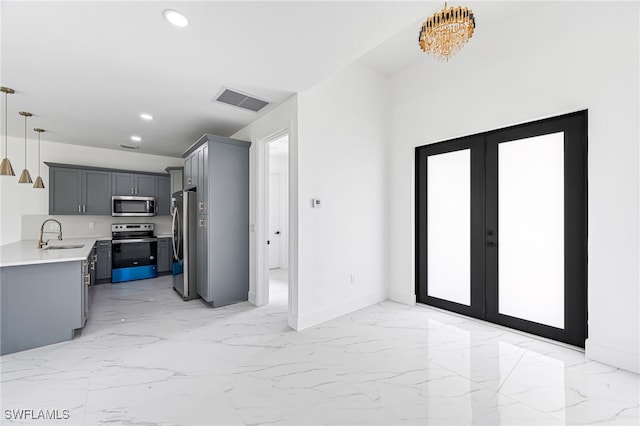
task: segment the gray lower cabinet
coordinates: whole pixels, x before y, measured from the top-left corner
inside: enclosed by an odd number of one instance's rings
[[[93,170],[86,170],[74,168],[50,167],[49,204],[49,214],[68,215],[80,215],[84,214],[101,215],[111,215],[111,199],[104,194],[111,194],[111,173],[107,171]]]
[[[92,280],[95,275],[95,267],[93,249],[88,258],[83,262],[82,283],[82,310],[81,308],[82,316],[82,327],[84,327],[88,319],[90,310],[92,291]]]
[[[111,241],[104,240],[100,240],[96,242],[97,259],[96,264],[96,279],[97,283],[111,282],[112,264],[111,260],[112,246]]]
[[[75,330],[83,327],[88,317],[91,297],[89,266],[89,259],[85,260],[14,266],[0,268],[0,351],[2,355],[72,339]]]
[[[171,272],[172,266],[172,253],[173,249],[172,246],[171,238],[158,238],[157,247],[157,271],[159,274]]]

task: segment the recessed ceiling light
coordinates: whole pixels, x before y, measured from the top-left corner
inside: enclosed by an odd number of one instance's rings
[[[188,21],[186,17],[181,13],[175,10],[167,9],[163,11],[164,18],[170,23],[178,27],[184,27],[188,26]]]
[[[147,120],[153,120],[153,116],[150,114],[145,113],[141,113],[140,116],[142,119]]]
[[[135,142],[140,142],[142,140],[140,136],[131,136],[131,138],[130,139]]]

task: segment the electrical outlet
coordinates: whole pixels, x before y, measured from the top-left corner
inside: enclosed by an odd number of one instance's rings
[[[91,221],[88,224],[89,229],[94,229],[95,225],[95,222]]]

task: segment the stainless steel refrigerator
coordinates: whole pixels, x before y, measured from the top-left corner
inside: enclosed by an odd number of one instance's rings
[[[197,233],[196,220],[196,193],[192,191],[179,191],[172,194],[172,225],[173,259],[172,269],[173,279],[173,286],[177,293],[185,300],[191,300],[199,297],[197,291],[197,270],[196,237]]]

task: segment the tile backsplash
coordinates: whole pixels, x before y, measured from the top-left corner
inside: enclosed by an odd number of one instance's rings
[[[132,217],[115,217],[99,215],[81,215],[77,216],[69,215],[23,215],[21,223],[21,240],[27,240],[38,239],[40,227],[45,219],[55,219],[62,223],[62,229],[63,239],[69,238],[86,237],[111,237],[111,225],[115,223],[155,223],[155,234],[169,236],[171,233],[171,216],[166,216],[144,217],[140,218]],[[54,234],[45,234],[45,239],[55,238]],[[51,231],[48,223],[44,231]]]

